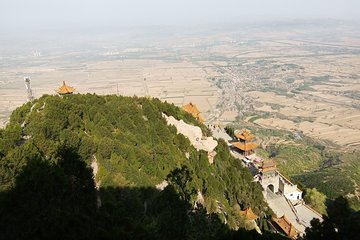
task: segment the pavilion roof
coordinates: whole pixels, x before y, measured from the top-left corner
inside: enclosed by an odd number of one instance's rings
[[[277,169],[276,170],[276,165],[274,161],[272,160],[266,159],[265,161],[264,159],[260,166],[260,171],[263,173],[267,172],[276,171]]]
[[[257,144],[253,142],[246,143],[238,142],[233,142],[232,145],[237,148],[243,151],[249,151],[254,149],[257,148],[258,144]]]
[[[266,159],[262,161],[261,167],[264,169],[274,167],[276,167],[276,165],[274,161],[269,159]]]
[[[275,224],[282,229],[283,232],[288,236],[292,238],[295,238],[298,234],[299,232],[284,215],[280,218],[274,218],[272,219]]]
[[[235,134],[235,137],[246,141],[255,138],[255,135],[251,134],[251,132],[249,130],[245,129],[240,133],[241,132],[239,132]]]
[[[190,103],[183,106],[182,109],[190,114],[200,122],[203,123],[204,121],[204,119],[200,113],[200,112],[196,106],[196,105],[190,102]]]
[[[263,173],[275,171],[277,170],[276,167],[272,167],[268,168],[262,169],[259,171]]]
[[[254,220],[260,217],[254,213],[251,208],[247,208],[244,210],[240,210],[240,214],[250,220]]]
[[[75,88],[71,87],[67,85],[66,85],[65,81],[63,81],[63,85],[56,90],[57,93],[61,95],[64,94],[70,94],[74,92],[75,90]]]

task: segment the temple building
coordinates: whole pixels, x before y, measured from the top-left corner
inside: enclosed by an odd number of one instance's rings
[[[268,189],[274,193],[278,193],[282,195],[286,198],[291,201],[297,201],[302,199],[302,191],[298,188],[296,184],[294,184],[289,180],[278,172],[276,166],[275,162],[272,160],[264,160],[258,168],[260,176],[260,182],[264,190]]]
[[[190,102],[189,104],[183,106],[182,109],[193,116],[195,119],[201,123],[205,122],[204,121],[204,119],[200,113],[200,112],[196,106],[196,105]]]
[[[299,232],[284,215],[280,218],[272,218],[271,224],[271,228],[272,227],[277,231],[284,234],[292,239],[296,239],[298,237],[299,233]]]
[[[237,148],[240,152],[242,154],[245,156],[248,156],[254,153],[254,151],[257,147],[258,145],[254,142],[252,141],[255,137],[249,130],[245,129],[241,132],[237,132],[236,131],[235,136],[238,141],[237,142],[233,142],[232,145]]]
[[[251,208],[247,208],[247,209],[240,211],[240,215],[244,216],[247,219],[253,221],[251,220],[255,220],[259,218],[259,216],[254,213]]]
[[[259,171],[264,178],[268,177],[272,177],[276,175],[277,174],[277,170],[275,162],[272,160],[267,159],[262,161],[260,166],[259,167]]]
[[[72,94],[75,90],[76,89],[65,84],[65,81],[63,81],[63,85],[56,90],[56,92],[60,95]]]

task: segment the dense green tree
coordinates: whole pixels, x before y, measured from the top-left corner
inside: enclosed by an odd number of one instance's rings
[[[23,170],[16,178],[15,187],[9,191],[1,193],[0,202],[0,228],[2,239],[63,239],[64,236],[69,239],[81,238],[85,236],[91,236],[92,228],[94,227],[92,219],[96,205],[96,198],[94,184],[92,180],[90,170],[86,168],[84,162],[80,161],[76,153],[68,149],[64,149],[59,152],[59,164],[50,163],[41,157],[29,159],[26,166]]]
[[[311,188],[313,189],[306,189],[305,195],[304,197],[304,201],[318,211],[319,213],[324,214],[326,213],[326,205],[325,207],[326,196],[320,192],[315,188]]]
[[[233,231],[229,229],[242,226],[232,206],[252,207],[257,214],[268,211],[259,186],[253,183],[250,173],[230,155],[227,144],[222,140],[218,141],[214,163],[210,165],[206,152],[196,150],[184,135],[178,134],[175,127],[167,124],[161,113],[173,116],[186,122],[200,127],[204,135],[210,135],[210,130],[191,116],[172,104],[162,102],[158,99],[116,96],[99,96],[91,94],[60,96],[44,96],[17,109],[12,116],[9,125],[0,132],[0,213],[1,225],[0,230],[6,238],[23,239],[35,238],[42,239],[218,239]],[[95,160],[98,166],[96,181],[101,184],[98,193],[94,187],[94,182],[89,165]],[[202,193],[204,200],[204,207],[194,203],[198,192]],[[154,187],[165,180],[170,184],[161,192]]]
[[[337,240],[354,239],[358,239],[358,231],[360,227],[360,211],[355,212],[349,208],[348,200],[343,197],[338,197],[333,201],[328,204],[327,212],[328,214],[327,216],[323,215],[323,221],[321,222],[317,219],[313,219],[311,222],[311,228],[306,228],[306,233],[304,239],[308,240],[323,239]]]
[[[187,166],[184,165],[180,167],[182,168],[177,168],[171,171],[167,177],[167,181],[169,181],[175,188],[175,189],[179,194],[181,199],[189,202],[192,198],[193,195],[197,193],[195,189],[191,187],[190,183],[193,179],[192,175],[193,173],[189,170]]]

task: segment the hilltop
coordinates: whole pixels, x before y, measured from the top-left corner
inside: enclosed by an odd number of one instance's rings
[[[195,149],[189,139],[177,131],[176,127],[168,124],[163,114],[199,128],[204,139],[209,139],[210,131],[190,115],[174,105],[155,99],[134,97],[85,95],[76,94],[62,97],[46,95],[32,102],[25,104],[14,111],[6,128],[0,130],[0,216],[2,224],[0,228],[3,236],[22,238],[60,238],[65,237],[94,238],[189,239],[210,239],[229,238],[233,236],[251,236],[260,239],[272,239],[272,234],[266,232],[267,227],[265,219],[272,214],[264,201],[260,186],[253,182],[251,174],[232,157],[225,142],[218,139],[211,162],[207,151]],[[259,217],[260,228],[265,232],[262,236],[253,231],[249,232],[243,230],[254,228],[240,213],[240,209],[251,208]]]

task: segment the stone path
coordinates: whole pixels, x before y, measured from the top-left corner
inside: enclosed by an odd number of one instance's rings
[[[304,233],[306,227],[310,227],[310,221],[314,218],[322,219],[320,215],[305,205],[300,204],[295,207],[296,214],[294,213],[285,197],[274,193],[267,189],[267,190],[263,192],[265,198],[267,202],[270,207],[279,218],[285,215],[288,220],[294,225],[296,229],[300,231],[300,233]]]

